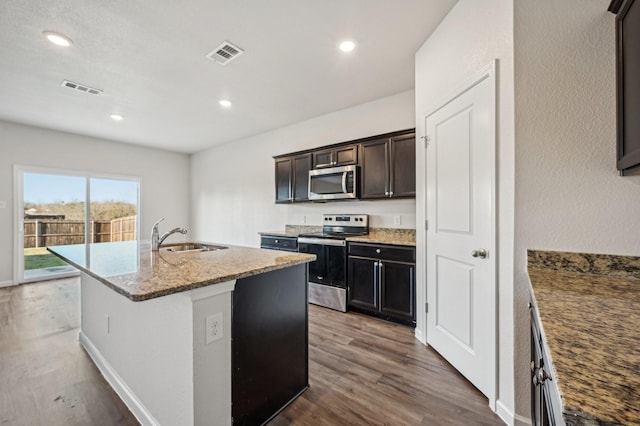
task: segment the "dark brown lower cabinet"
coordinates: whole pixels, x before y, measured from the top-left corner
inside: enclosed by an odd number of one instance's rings
[[[531,375],[531,402],[532,422],[533,426],[562,426],[566,424],[562,418],[559,397],[555,391],[553,379],[551,375],[551,371],[550,358],[545,349],[542,334],[540,330],[539,320],[532,304],[530,304],[531,348],[531,361],[530,365]]]
[[[233,424],[250,426],[265,424],[308,388],[308,321],[307,264],[282,269],[237,280],[232,299],[232,410]]]
[[[348,270],[348,304],[351,309],[403,324],[415,326],[415,312],[416,308],[415,293],[415,248],[411,247],[349,243]]]

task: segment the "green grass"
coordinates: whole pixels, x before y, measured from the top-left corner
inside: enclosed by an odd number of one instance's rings
[[[29,270],[47,268],[52,267],[65,266],[68,264],[56,256],[50,253],[44,248],[30,248],[28,249],[24,249],[24,269]]]

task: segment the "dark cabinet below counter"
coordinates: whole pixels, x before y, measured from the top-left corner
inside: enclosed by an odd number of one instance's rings
[[[261,243],[260,248],[268,249],[272,249],[286,251],[290,251],[297,252],[298,248],[297,237],[286,237],[274,235],[261,235]]]
[[[408,325],[415,326],[416,316],[415,277],[415,248],[411,247],[358,243],[348,243],[348,308],[378,317]]]
[[[534,309],[533,304],[529,304],[530,316],[531,360],[530,366],[531,378],[531,400],[532,426],[558,426],[566,424],[562,418],[561,404],[555,382],[551,375],[552,369],[550,361],[550,357],[546,350],[540,327],[540,322]]]

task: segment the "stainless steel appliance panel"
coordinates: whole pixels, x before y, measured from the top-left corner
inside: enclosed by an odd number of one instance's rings
[[[346,288],[332,287],[312,282],[309,282],[308,287],[308,302],[314,304],[321,306],[330,308],[342,312],[346,312],[347,307]]]
[[[309,171],[309,200],[357,199],[357,191],[358,167],[353,165],[322,169],[317,169]]]

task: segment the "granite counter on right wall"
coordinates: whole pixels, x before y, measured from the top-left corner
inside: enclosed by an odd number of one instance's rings
[[[534,305],[538,313],[546,342],[552,360],[553,372],[561,396],[563,420],[570,425],[627,425],[640,424],[640,257],[528,250],[528,271]]]

